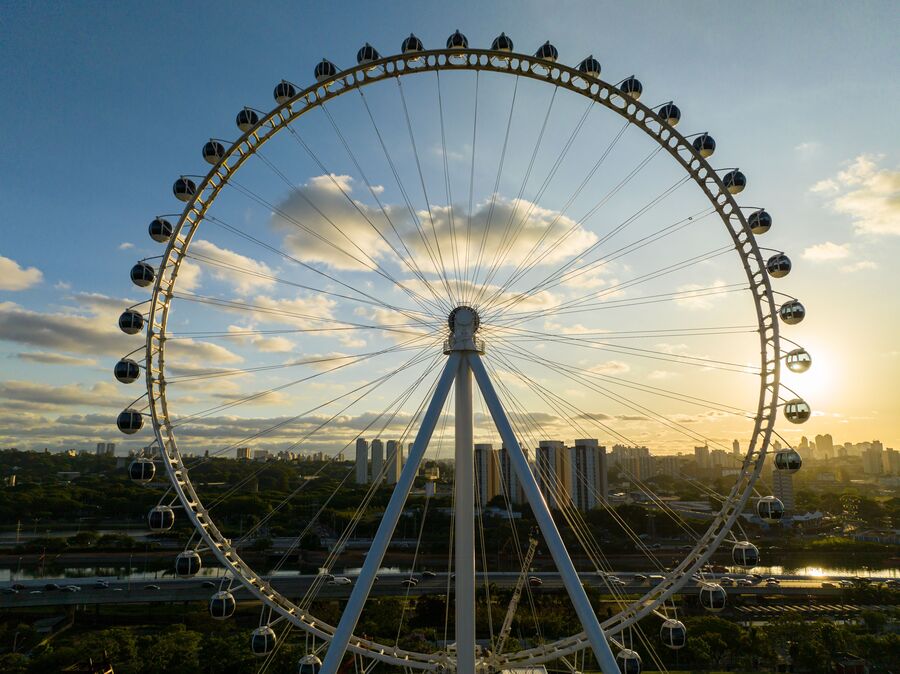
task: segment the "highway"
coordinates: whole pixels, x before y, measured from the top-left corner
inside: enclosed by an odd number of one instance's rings
[[[7,583],[0,591],[0,610],[19,607],[207,601],[218,588],[220,580],[200,576],[189,579],[142,580],[108,579],[108,587],[97,587],[95,578],[46,578],[39,581],[22,582],[22,589],[12,593]],[[741,574],[704,574],[704,580],[717,581],[723,577],[750,579],[754,584],[740,586],[724,585],[729,595],[793,597],[840,600],[847,590],[839,585],[840,581],[853,582],[854,578],[820,578],[796,576],[778,576],[779,584],[775,586],[767,585],[764,581]],[[417,573],[418,584],[408,588],[402,582],[410,575],[393,573],[380,575],[371,596],[416,596],[446,593],[447,574],[438,574],[433,578],[424,578]],[[289,597],[298,598],[305,595],[316,576],[312,575],[280,575],[266,578],[278,591]],[[617,586],[623,594],[636,595],[646,592],[658,580],[640,581],[634,573],[622,572],[615,575],[623,584]],[[536,592],[565,592],[558,574],[537,572],[530,575],[540,579],[540,585],[531,587]],[[353,576],[350,584],[336,585],[322,584],[317,596],[323,599],[347,599],[352,588]],[[489,581],[502,589],[513,589],[518,573],[489,573]],[[606,592],[605,580],[596,573],[581,573],[582,583]],[[79,591],[46,590],[45,586],[50,583],[79,586]],[[681,590],[682,595],[698,594],[700,585],[692,580]],[[249,593],[237,584],[233,591],[238,601],[251,599]],[[884,582],[886,579],[869,579],[874,583]],[[483,586],[484,576],[479,574],[479,581]]]

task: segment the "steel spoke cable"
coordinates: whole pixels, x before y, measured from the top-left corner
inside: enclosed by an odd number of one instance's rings
[[[299,283],[274,274],[267,273],[201,253],[189,252],[183,256],[214,268],[229,270],[245,276],[256,278],[312,292],[317,294],[379,307],[400,313],[412,320],[416,320],[423,324],[429,323],[418,316],[423,316],[429,319],[433,319],[435,314],[431,312],[424,312],[416,310],[401,309],[379,301],[373,301]]]
[[[507,120],[505,133],[496,175],[483,231],[482,238],[472,276],[473,287],[477,284],[477,280],[484,254],[492,222],[500,187],[500,183],[507,152],[512,121],[520,78],[516,75]]]
[[[333,249],[341,255],[345,256],[385,279],[402,290],[426,312],[429,299],[423,297],[405,285],[388,272],[368,254],[329,218],[300,190],[295,192],[345,239],[365,257],[369,262],[357,257],[347,250],[339,247],[329,239],[276,206],[232,178],[227,184],[233,187],[251,200],[277,214],[301,231],[306,233]]]
[[[499,244],[494,252],[491,262],[487,269],[481,291],[474,297],[474,303],[479,304],[483,295],[485,287],[489,286],[505,255],[505,244],[516,215],[521,204],[523,195],[535,164],[554,105],[559,88],[555,87],[552,94],[524,176],[516,198],[511,204],[511,208]]]
[[[334,331],[335,332],[368,329],[374,330],[385,327],[398,330],[402,328],[414,328],[419,327],[420,323],[400,323],[396,324],[378,324],[354,326],[310,328],[276,329],[239,329],[223,331],[186,331],[168,332],[165,337],[166,341],[173,340],[184,340],[224,338],[243,338],[255,336],[261,336],[314,333]],[[417,331],[408,334],[422,334]]]
[[[448,280],[438,259],[428,239],[417,212],[412,204],[408,191],[400,178],[400,174],[389,151],[362,89],[358,89],[359,93],[378,140],[383,153],[390,167],[396,183],[421,240],[436,273],[442,282],[447,293],[447,298],[452,298]]]
[[[451,299],[451,303],[456,304],[457,300],[453,295],[446,267],[441,250],[440,239],[438,235],[433,211],[427,190],[423,171],[416,143],[413,129],[405,96],[399,76],[396,80],[409,136],[413,151],[420,182],[435,242],[435,247],[440,265],[440,271]]]
[[[248,436],[235,443],[231,443],[222,448],[209,452],[209,458],[243,445],[250,441],[261,437],[292,423],[306,415],[361,390],[369,389],[389,379],[406,368],[411,367],[428,358],[428,353],[433,347],[429,345],[422,348],[411,358],[394,370],[363,385],[316,406],[299,414],[280,421],[262,430]],[[314,374],[289,384],[290,385],[328,374],[335,370],[347,367],[353,363],[340,365],[323,372]]]
[[[730,414],[749,415],[746,409],[702,398],[659,387],[649,385],[621,377],[605,374],[549,358],[543,357],[548,363],[552,363],[561,369],[628,388],[680,401],[703,406],[707,408],[726,412]],[[514,349],[497,346],[507,355],[529,361],[533,358],[534,354],[519,347]],[[751,418],[756,415],[750,415]]]
[[[435,70],[436,77],[438,100],[438,105],[442,151],[442,158],[444,173],[444,179],[449,228],[450,233],[458,296],[463,300],[463,290],[461,284],[460,264],[456,230],[453,212],[452,190],[449,171],[443,105],[442,87],[440,81],[440,71]]]
[[[357,293],[374,303],[406,315],[410,312],[421,313],[425,315],[433,315],[432,312],[421,312],[413,309],[396,307],[377,297],[365,292],[333,275],[319,269],[249,234],[217,217],[207,215],[204,219],[264,248],[279,256],[335,283],[347,290]]]
[[[476,71],[475,78],[475,88],[473,122],[472,135],[472,147],[470,173],[468,206],[466,222],[466,243],[464,261],[464,278],[468,287],[469,271],[469,258],[472,223],[476,154],[476,142],[478,119],[478,104],[480,75],[479,71]],[[471,297],[467,298],[464,297],[464,301],[471,300]],[[471,284],[474,285],[474,278]]]
[[[326,173],[332,182],[356,211],[367,221],[394,253],[424,285],[431,294],[438,306],[446,310],[450,308],[446,303],[445,299],[439,296],[417,264],[402,235],[401,235],[352,149],[330,112],[323,104],[320,108],[327,118],[356,169],[358,173],[365,183],[370,194],[377,204],[382,215],[399,241],[406,253],[405,258],[383,234],[360,206],[358,202],[351,197],[331,172],[326,169]]]

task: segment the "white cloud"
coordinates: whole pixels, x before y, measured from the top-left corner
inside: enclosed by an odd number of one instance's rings
[[[806,141],[798,144],[794,146],[794,150],[798,152],[799,154],[807,156],[812,154],[816,152],[821,147],[821,143],[817,141]]]
[[[630,371],[630,366],[626,363],[621,361],[611,360],[593,366],[589,368],[591,372],[607,375],[620,374]]]
[[[16,357],[19,359],[42,364],[69,366],[90,366],[98,364],[95,359],[83,358],[56,353],[48,352],[34,351],[32,352],[24,352],[18,353]]]
[[[43,276],[41,271],[34,267],[23,268],[16,261],[0,255],[0,290],[13,291],[24,290],[33,286],[40,282]]]
[[[134,248],[134,244],[129,242],[123,242],[117,247],[121,250],[128,250]]]
[[[819,262],[825,262],[832,261],[849,257],[850,253],[848,244],[836,244],[830,241],[829,241],[806,248],[803,252],[803,258],[809,260]]]
[[[687,284],[679,286],[676,289],[681,295],[675,299],[675,304],[681,307],[692,310],[704,310],[713,307],[716,301],[721,300],[723,295],[717,293],[718,289],[726,287],[725,281],[717,280],[710,286],[699,284]]]
[[[839,172],[835,177],[818,182],[812,188],[813,192],[828,195],[828,205],[835,211],[850,216],[858,234],[893,235],[900,235],[900,170],[880,167],[881,156],[859,155],[849,165],[846,169]]]
[[[867,260],[860,260],[860,261],[850,264],[842,266],[839,270],[843,273],[854,273],[859,271],[876,269],[879,267],[875,262]]]
[[[4,410],[23,409],[54,409],[66,407],[108,407],[113,410],[122,407],[115,402],[122,396],[116,386],[107,382],[96,383],[89,388],[75,384],[56,386],[28,381],[11,381],[0,382],[0,399]]]
[[[213,278],[227,283],[232,286],[239,295],[244,296],[250,293],[272,288],[275,283],[273,270],[266,264],[228,249],[222,248],[206,240],[196,240],[191,245],[188,256],[194,256],[199,262],[207,264]],[[180,282],[177,287],[182,287]]]
[[[244,343],[250,345],[262,352],[271,353],[284,353],[294,351],[296,346],[292,341],[284,337],[275,335],[247,334],[235,338]],[[233,334],[248,333],[255,331],[254,326],[247,327],[235,325],[228,326],[228,332]]]

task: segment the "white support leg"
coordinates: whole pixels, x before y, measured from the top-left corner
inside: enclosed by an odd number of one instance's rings
[[[500,435],[509,453],[511,463],[533,512],[583,628],[590,642],[603,674],[620,674],[614,655],[590,603],[547,505],[490,380],[489,376],[478,354],[473,352],[467,352],[468,364],[477,382]]]
[[[472,375],[467,360],[464,356],[459,362],[455,386],[455,531],[454,535],[455,557],[455,634],[456,638],[457,674],[475,674],[475,560],[474,537],[474,492],[475,486],[473,444],[473,426]]]
[[[358,578],[328,648],[321,670],[321,674],[336,674],[358,621],[411,488],[452,384],[463,359],[461,353],[453,352],[446,363],[423,419],[412,448],[383,516]]]

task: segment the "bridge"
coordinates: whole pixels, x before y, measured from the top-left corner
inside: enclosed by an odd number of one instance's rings
[[[97,578],[62,578],[23,582],[24,588],[15,593],[5,590],[0,595],[0,611],[25,607],[108,604],[165,603],[199,601],[207,601],[219,587],[222,578],[198,576],[190,579],[109,579],[107,587],[97,587]],[[729,595],[754,601],[761,597],[808,599],[842,605],[848,590],[840,586],[840,582],[854,581],[854,578],[821,578],[784,575],[778,576],[779,584],[773,586],[755,578],[753,585],[723,586]],[[438,574],[434,577],[416,576],[418,583],[408,587],[404,582],[410,574],[380,573],[370,595],[376,596],[418,596],[447,594],[448,574]],[[316,575],[296,575],[267,576],[265,580],[286,596],[301,597],[309,590]],[[648,581],[636,578],[637,573],[615,573],[621,583],[617,589],[623,595],[641,595],[651,587]],[[557,573],[539,572],[530,575],[540,579],[541,585],[531,589],[539,593],[565,592],[562,581]],[[317,598],[341,600],[349,597],[354,577],[350,576],[351,583],[340,585],[322,584],[317,593]],[[489,573],[487,580],[498,588],[512,591],[519,576],[516,572]],[[605,593],[609,592],[604,579],[596,573],[580,573],[583,585]],[[689,582],[681,591],[681,595],[697,595],[701,585],[696,582]],[[232,591],[238,601],[250,601],[250,595],[237,583]],[[78,591],[44,589],[48,583],[78,586]],[[724,574],[704,574],[704,580],[717,583]],[[729,574],[731,578],[752,578],[738,574]],[[485,575],[479,573],[478,580],[483,587]],[[875,583],[890,580],[889,579],[868,579]],[[452,592],[453,582],[448,584]]]

